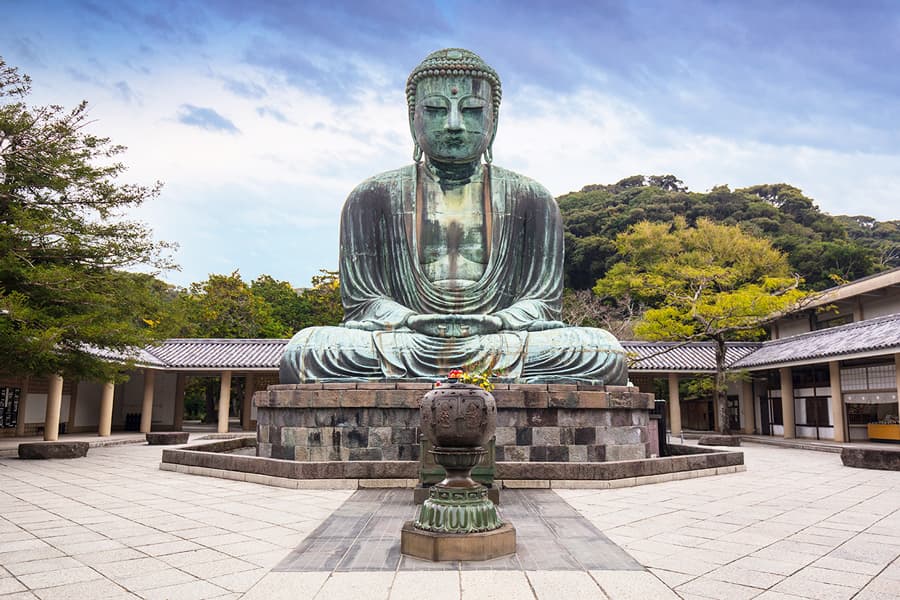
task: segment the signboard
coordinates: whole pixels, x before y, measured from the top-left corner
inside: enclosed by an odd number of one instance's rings
[[[0,428],[15,428],[17,424],[18,411],[21,389],[9,387],[0,387]]]

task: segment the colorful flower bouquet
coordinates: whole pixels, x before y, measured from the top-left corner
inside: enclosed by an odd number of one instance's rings
[[[491,392],[495,387],[491,380],[494,374],[489,371],[479,373],[470,371],[467,369],[454,369],[449,372],[446,378],[447,382],[456,382],[477,385],[487,392]],[[442,382],[438,381],[436,385],[440,386]]]

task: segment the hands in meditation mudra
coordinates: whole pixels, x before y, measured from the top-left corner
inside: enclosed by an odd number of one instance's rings
[[[446,49],[431,54],[411,73],[407,85],[410,126],[415,143],[414,164],[367,179],[350,194],[342,210],[340,240],[340,283],[346,321],[339,327],[312,327],[299,331],[285,348],[280,367],[281,384],[358,379],[435,378],[463,365],[522,382],[573,380],[620,386],[626,382],[626,356],[613,335],[598,328],[570,327],[559,321],[563,288],[563,228],[558,206],[547,190],[535,181],[491,164],[491,149],[497,125],[501,94],[499,77],[480,57],[464,49]]]

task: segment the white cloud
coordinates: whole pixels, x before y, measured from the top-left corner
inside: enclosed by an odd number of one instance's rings
[[[137,212],[162,238],[179,242],[182,248],[176,258],[185,268],[169,278],[182,284],[204,278],[207,273],[240,269],[246,278],[265,273],[302,285],[320,268],[337,266],[337,220],[344,197],[367,176],[411,162],[411,147],[402,88],[387,96],[374,92],[357,104],[338,105],[323,96],[294,87],[247,67],[228,66],[230,78],[265,83],[265,105],[288,118],[284,123],[259,111],[260,100],[226,91],[216,73],[226,71],[202,65],[171,63],[142,73],[128,72],[128,85],[141,103],[125,102],[114,82],[123,80],[123,73],[109,73],[110,81],[36,83],[34,103],[61,102],[71,107],[84,96],[91,99],[95,131],[129,147],[124,159],[130,168],[123,179],[147,184],[159,179],[166,183],[162,196]],[[505,97],[494,155],[496,163],[537,179],[556,196],[592,183],[611,183],[633,174],[675,174],[694,190],[706,190],[719,183],[739,187],[762,183],[788,182],[802,189],[828,213],[869,214],[880,219],[896,219],[900,184],[900,162],[896,156],[832,151],[803,146],[749,143],[677,129],[655,120],[627,102],[591,90],[567,96],[552,96],[544,89],[525,88]],[[233,123],[239,134],[203,130],[178,123],[179,108],[185,104],[210,108]]]
[[[528,101],[530,97],[541,97],[539,90],[527,90],[517,98],[509,99],[502,108],[500,129],[494,155],[497,162],[541,181],[556,196],[592,183],[612,183],[632,174],[675,174],[693,190],[704,191],[722,183],[735,188],[757,184],[786,182],[800,188],[817,202],[821,209],[832,214],[867,214],[882,220],[900,219],[900,158],[894,155],[830,150],[797,145],[780,145],[755,142],[742,143],[735,140],[665,127],[620,100],[589,91],[582,91],[569,98]]]

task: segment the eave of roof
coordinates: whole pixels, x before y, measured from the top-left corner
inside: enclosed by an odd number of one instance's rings
[[[900,313],[885,316],[785,338],[764,342],[758,350],[736,361],[731,367],[741,369],[751,369],[768,368],[803,363],[819,362],[828,358],[844,358],[878,354],[885,354],[900,351]]]
[[[894,286],[900,285],[900,267],[868,276],[837,286],[824,290],[813,300],[802,307],[806,309],[820,307],[833,303]]]

